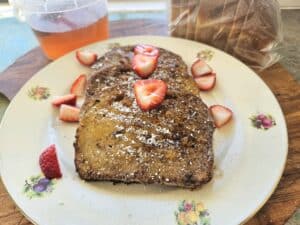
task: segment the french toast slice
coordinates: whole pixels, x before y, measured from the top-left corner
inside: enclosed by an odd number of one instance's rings
[[[133,91],[133,83],[140,78],[131,70],[130,63],[133,49],[132,45],[113,49],[104,55],[94,66],[95,70],[89,80],[86,95],[86,99],[81,111],[79,126],[76,133],[75,148],[75,164],[77,172],[82,179],[89,181],[108,181],[129,183],[158,184],[188,188],[196,188],[211,180],[213,173],[213,165],[214,159],[212,147],[212,137],[214,130],[214,126],[208,114],[208,109],[199,96],[199,91],[193,80],[187,72],[187,66],[177,54],[161,49],[157,68],[150,78],[164,80],[168,86],[168,91],[165,99],[160,106],[147,112],[143,112],[136,103]]]

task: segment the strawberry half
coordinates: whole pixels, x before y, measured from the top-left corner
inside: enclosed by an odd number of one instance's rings
[[[150,79],[148,80],[139,80],[135,82],[134,87],[134,92],[137,104],[143,111],[147,111],[155,108],[159,106],[163,101],[167,92],[167,86],[165,82],[161,80]]]
[[[54,144],[46,148],[42,153],[39,158],[39,164],[42,171],[46,178],[51,179],[56,178],[60,178],[62,177],[62,173],[61,173],[59,164],[56,152],[56,148]]]
[[[158,57],[156,56],[149,56],[141,54],[138,54],[134,56],[132,62],[132,68],[136,73],[136,74],[142,78],[147,78],[153,73],[157,66],[157,61]]]
[[[74,106],[76,105],[76,95],[72,94],[70,94],[63,96],[59,96],[55,98],[52,102],[52,105],[56,107],[58,107],[63,104]]]
[[[140,44],[138,45],[134,48],[134,53],[137,54],[141,54],[149,56],[157,56],[157,57],[159,56],[159,52],[158,48],[155,47],[151,45]]]
[[[215,85],[216,81],[216,75],[215,73],[211,73],[211,74],[206,75],[194,78],[195,82],[196,82],[199,89],[203,91],[208,91],[212,89]]]
[[[64,105],[61,105],[59,113],[59,119],[65,122],[78,122],[79,120],[80,109],[79,108],[62,104]]]
[[[84,94],[87,82],[87,78],[85,74],[83,74],[79,76],[73,83],[70,90],[70,93],[73,94],[77,96],[83,96]]]
[[[214,105],[209,108],[209,109],[214,120],[214,122],[217,128],[219,128],[223,126],[228,123],[231,119],[233,115],[232,111],[228,108],[220,105]]]
[[[96,62],[97,58],[97,54],[89,50],[80,50],[76,51],[76,57],[77,59],[82,65],[87,66],[91,66],[92,64]]]
[[[193,64],[191,68],[191,72],[194,78],[197,77],[209,74],[213,72],[212,68],[204,61],[200,59],[196,60]]]

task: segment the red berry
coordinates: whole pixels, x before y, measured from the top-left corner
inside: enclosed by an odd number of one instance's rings
[[[52,145],[51,145],[43,151],[41,155],[40,154],[39,163],[40,167],[46,178],[50,179],[62,177],[56,152],[56,148],[54,144]]]
[[[70,93],[75,95],[78,96],[83,96],[85,91],[87,80],[87,78],[85,74],[81,74],[81,75],[77,77],[75,81],[73,83],[70,90]]]
[[[204,61],[200,59],[199,59],[195,61],[192,66],[191,69],[192,74],[194,78],[209,74],[213,73],[213,71],[211,67]]]
[[[139,80],[135,82],[134,87],[134,92],[136,100],[137,103],[142,110],[145,111],[153,109],[159,106],[163,101],[167,92],[167,86],[165,82],[161,80],[150,79],[148,80]]]
[[[63,104],[74,106],[76,105],[76,95],[72,94],[68,94],[68,95],[56,97],[52,102],[52,105],[56,107],[58,107],[62,105]]]
[[[214,122],[217,128],[219,128],[223,126],[228,123],[231,119],[233,114],[231,110],[229,108],[219,105],[214,105],[209,108],[209,109],[214,120]]]
[[[61,105],[59,113],[59,119],[65,122],[78,122],[79,120],[80,109],[79,108],[62,104],[64,105]]]
[[[134,53],[137,54],[141,54],[151,56],[157,56],[157,57],[159,56],[159,52],[158,48],[155,47],[151,45],[140,44],[138,45],[134,48]]]
[[[148,78],[155,70],[157,66],[157,56],[149,56],[141,54],[138,54],[134,56],[132,62],[132,68],[136,73],[136,74],[142,78]]]
[[[86,66],[90,66],[96,62],[97,58],[97,54],[91,51],[87,50],[80,50],[76,51],[76,57],[79,62],[83,65]]]
[[[216,80],[216,74],[214,73],[210,73],[212,74],[204,75],[199,77],[195,77],[194,79],[197,84],[198,88],[203,91],[207,91],[211,90],[215,86]]]

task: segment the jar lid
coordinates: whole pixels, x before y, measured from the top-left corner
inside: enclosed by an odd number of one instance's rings
[[[15,10],[26,12],[47,13],[60,12],[69,11],[67,10],[72,10],[90,5],[91,4],[101,1],[102,0],[9,0],[10,4],[14,7]]]

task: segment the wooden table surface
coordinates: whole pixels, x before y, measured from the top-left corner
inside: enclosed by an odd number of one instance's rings
[[[289,73],[289,72],[278,63],[272,67],[258,74],[271,89],[277,98],[283,110],[287,123],[289,139],[289,152],[286,167],[282,178],[275,192],[259,212],[250,220],[245,224],[250,225],[280,225],[285,223],[296,209],[300,206],[300,111],[300,86]],[[50,61],[45,58],[40,48],[36,48],[18,59],[0,75],[0,92],[4,93],[11,100],[20,88],[29,78],[43,67],[47,65]],[[166,21],[156,20],[132,20],[128,21],[118,21],[110,23],[111,37],[116,37],[132,35],[167,35],[167,25]],[[29,225],[31,224],[20,212],[6,191],[0,180],[0,225]]]

